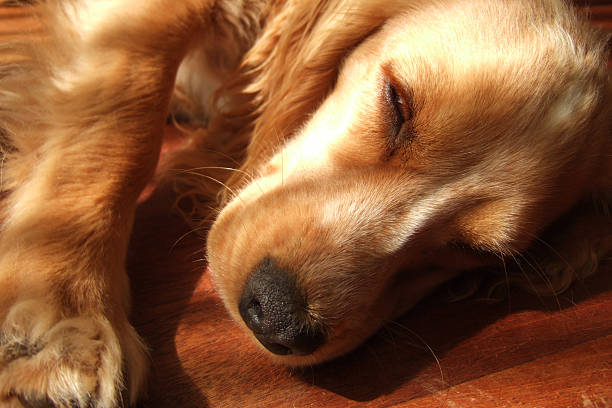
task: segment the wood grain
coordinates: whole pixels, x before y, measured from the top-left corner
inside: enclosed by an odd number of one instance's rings
[[[397,322],[390,324],[359,349],[345,357],[319,367],[296,370],[273,366],[230,321],[200,260],[203,243],[194,236],[185,238],[169,252],[174,243],[168,232],[175,228],[174,237],[178,238],[180,221],[145,218],[139,222],[133,248],[132,268],[135,298],[135,323],[153,349],[153,376],[149,399],[142,407],[362,407],[431,407],[438,406],[461,407],[577,407],[590,400],[594,407],[607,407],[611,396],[612,277],[610,265],[557,300],[540,299],[518,292],[512,294],[509,301],[494,303],[476,299],[454,304],[439,303],[434,296]],[[167,236],[164,246],[159,240]]]
[[[177,216],[169,214],[167,201],[149,201],[141,204],[129,253],[129,267],[133,296],[133,322],[148,344],[151,352],[151,378],[147,398],[139,405],[144,408],[181,407],[410,407],[576,407],[595,408],[612,407],[612,264],[603,265],[599,273],[556,299],[541,299],[518,292],[511,293],[510,300],[497,303],[476,299],[451,304],[443,303],[435,296],[423,302],[406,316],[390,324],[350,355],[318,367],[289,369],[272,365],[232,322],[226,313],[205,270],[204,240],[189,230]],[[35,37],[41,33],[39,23],[20,8],[0,8],[0,41]],[[593,0],[589,3],[593,23],[612,30],[612,1]],[[10,57],[9,51],[0,51],[3,61]]]

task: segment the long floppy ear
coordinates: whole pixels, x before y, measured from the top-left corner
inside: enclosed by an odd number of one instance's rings
[[[245,57],[236,75],[221,90],[222,99],[232,101],[231,109],[223,112],[219,119],[211,124],[211,130],[233,128],[236,140],[244,146],[248,141],[247,158],[242,168],[250,169],[276,148],[299,127],[333,87],[343,60],[357,45],[381,26],[390,17],[400,12],[406,12],[406,0],[388,0],[382,8],[379,0],[314,0],[306,2],[291,2],[271,11],[263,35]],[[235,173],[228,181],[229,186],[239,185],[245,180],[244,173]]]

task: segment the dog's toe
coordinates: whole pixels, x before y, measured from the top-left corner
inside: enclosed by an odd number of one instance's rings
[[[118,406],[119,396],[124,386],[122,370],[122,353],[119,339],[109,321],[102,316],[83,316],[61,319],[49,306],[37,301],[27,301],[16,304],[9,312],[2,326],[0,334],[0,399],[16,398],[23,407],[110,408]]]

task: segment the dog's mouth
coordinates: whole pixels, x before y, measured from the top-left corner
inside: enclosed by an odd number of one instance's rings
[[[324,337],[322,335],[315,338],[309,336],[299,337],[296,339],[289,339],[285,344],[275,336],[271,341],[268,335],[254,333],[255,336],[260,343],[269,351],[274,354],[281,356],[291,355],[300,356],[306,356],[311,354],[319,348],[324,341]]]
[[[425,262],[418,264],[416,258],[407,266],[400,255],[396,260],[380,261],[376,269],[382,276],[375,280],[381,284],[377,289],[375,282],[369,282],[359,288],[355,282],[347,283],[355,292],[344,292],[342,282],[327,280],[325,284],[309,282],[295,270],[286,266],[277,258],[267,256],[254,267],[243,283],[239,298],[231,302],[237,306],[235,316],[261,346],[283,364],[300,365],[321,362],[350,351],[361,343],[387,321],[404,313],[435,288],[455,277],[459,271],[481,266],[491,261],[486,257],[461,254],[451,247],[437,252],[432,256],[448,258],[459,270],[448,265],[429,265]],[[315,271],[311,276],[320,277]],[[359,280],[368,280],[365,276]]]
[[[289,355],[294,354],[294,351],[289,347],[283,345],[277,342],[271,342],[267,340],[265,336],[254,333],[254,334],[257,339],[266,349],[274,354],[283,356],[284,355]]]

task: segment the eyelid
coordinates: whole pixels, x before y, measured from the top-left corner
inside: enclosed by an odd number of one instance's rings
[[[401,101],[400,105],[402,117],[406,121],[412,120],[414,113],[413,100],[412,93],[409,87],[404,84],[395,74],[394,71],[390,65],[383,66],[383,74],[385,79],[385,83],[389,83],[397,95],[398,101]]]
[[[403,106],[406,104],[402,97],[398,92],[396,88],[389,79],[385,79],[383,90],[384,101],[386,105],[386,116],[390,123],[389,124],[395,134],[399,131],[406,119]]]
[[[414,112],[414,103],[411,89],[398,79],[390,65],[383,66],[381,82],[382,90],[382,98],[383,109],[382,114],[385,119],[387,130],[385,154],[384,157],[387,159],[395,155],[398,150],[404,151],[406,147],[410,147],[415,136],[415,132],[413,120]]]

